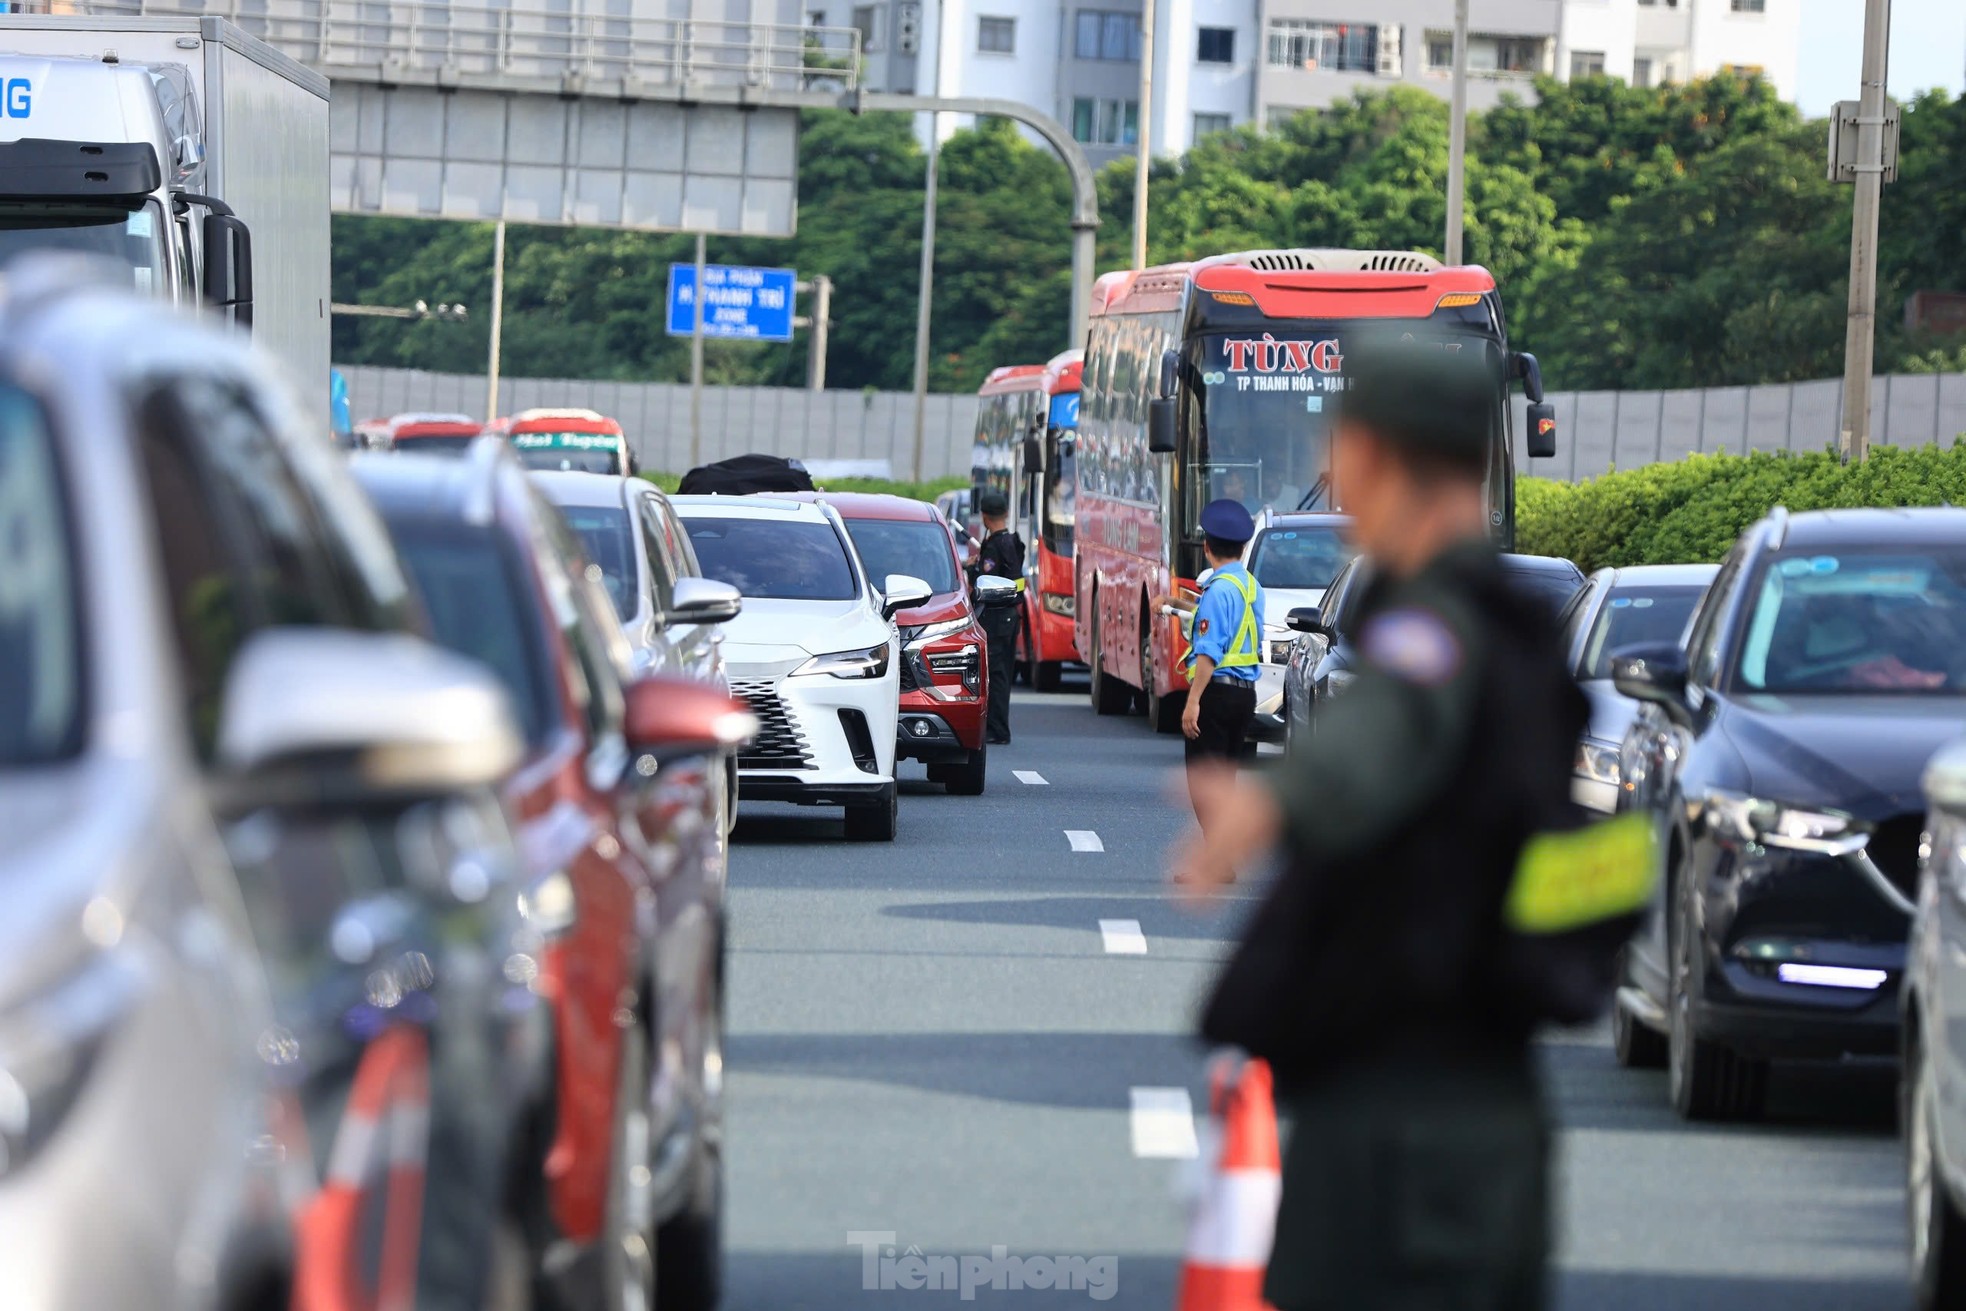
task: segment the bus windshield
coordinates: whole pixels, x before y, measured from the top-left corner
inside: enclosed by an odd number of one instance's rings
[[[1283,511],[1332,508],[1326,491],[1331,427],[1345,386],[1344,359],[1345,328],[1307,324],[1284,324],[1265,331],[1243,330],[1209,333],[1187,342],[1190,448],[1189,467],[1181,471],[1192,502],[1188,519],[1192,524],[1201,505],[1216,499],[1236,499],[1253,513],[1266,508]],[[1462,334],[1443,334],[1449,347],[1485,348],[1484,338]]]

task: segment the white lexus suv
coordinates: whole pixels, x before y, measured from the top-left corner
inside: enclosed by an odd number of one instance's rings
[[[675,496],[671,502],[689,534],[704,576],[732,585],[743,595],[743,612],[722,627],[724,657],[732,693],[749,701],[761,728],[738,758],[742,798],[844,807],[848,839],[890,842],[896,830],[895,745],[899,695],[899,643],[892,614],[927,601],[932,589],[919,578],[892,574],[876,585],[865,573],[837,511],[825,505],[755,496]]]

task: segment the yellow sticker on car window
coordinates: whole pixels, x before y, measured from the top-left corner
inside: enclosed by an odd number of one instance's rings
[[[1511,930],[1529,934],[1555,934],[1639,911],[1650,901],[1658,873],[1653,826],[1647,817],[1634,813],[1599,821],[1579,829],[1538,834],[1525,846],[1505,903],[1505,921]]]

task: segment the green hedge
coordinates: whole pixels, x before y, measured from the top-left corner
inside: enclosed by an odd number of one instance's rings
[[[1717,561],[1741,532],[1778,504],[1795,511],[1830,508],[1966,504],[1966,443],[1950,447],[1874,448],[1865,463],[1845,466],[1830,452],[1805,454],[1695,455],[1680,461],[1618,471],[1575,484],[1532,478],[1518,480],[1516,548],[1521,552],[1569,557],[1587,572],[1604,566]]]
[[[873,478],[850,477],[825,480],[821,485],[822,489],[831,491],[891,494],[931,502],[942,493],[969,486],[968,475],[954,475],[921,483]],[[655,483],[664,490],[673,493],[679,486],[681,475],[658,472],[643,472],[641,476]]]

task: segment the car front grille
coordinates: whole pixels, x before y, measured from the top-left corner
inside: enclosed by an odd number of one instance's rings
[[[759,721],[758,731],[750,743],[743,748],[738,757],[740,769],[803,771],[814,767],[809,746],[788,709],[776,693],[774,680],[731,679],[732,694],[745,701]]]
[[[1894,886],[1907,897],[1915,901],[1917,896],[1919,871],[1919,854],[1923,839],[1925,815],[1915,812],[1893,817],[1877,824],[1866,847],[1872,861]]]

